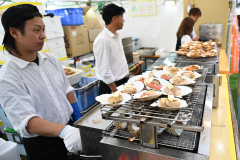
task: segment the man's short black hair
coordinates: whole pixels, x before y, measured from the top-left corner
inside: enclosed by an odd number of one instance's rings
[[[125,9],[116,5],[111,3],[112,4],[109,4],[103,7],[102,16],[103,20],[105,21],[105,25],[109,25],[111,22],[113,16],[116,16],[123,15],[124,12],[125,14]]]
[[[6,39],[4,44],[2,45],[4,45],[4,49],[5,49],[11,54],[15,53],[19,55],[22,55],[17,51],[15,43],[15,39],[12,36],[8,30],[5,34]],[[25,22],[20,22],[20,23],[13,25],[12,28],[15,28],[19,30],[22,35],[26,34],[25,33],[24,30],[25,32]]]
[[[201,16],[202,14],[199,8],[191,8],[189,12],[189,18],[192,14],[194,16]]]

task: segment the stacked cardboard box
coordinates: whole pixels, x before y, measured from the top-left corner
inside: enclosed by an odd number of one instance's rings
[[[83,8],[83,21],[84,25],[72,26],[63,26],[65,37],[64,36],[65,42],[65,44],[67,52],[68,57],[74,57],[82,55],[87,54],[93,51],[93,41],[102,30],[101,26],[97,17],[97,16],[91,7],[87,7]]]
[[[64,34],[62,25],[60,19],[60,17],[56,16],[52,17],[44,17],[43,19],[45,26],[46,43],[47,47],[43,47],[43,51],[48,52],[51,54],[55,55],[63,66],[68,66],[67,54],[64,41]]]

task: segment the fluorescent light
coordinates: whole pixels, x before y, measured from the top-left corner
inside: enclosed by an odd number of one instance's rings
[[[176,5],[176,4],[175,0],[165,0],[165,5],[169,6],[170,5]]]

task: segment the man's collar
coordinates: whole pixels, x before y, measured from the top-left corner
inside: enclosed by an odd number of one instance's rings
[[[22,69],[26,67],[30,62],[24,60],[10,54],[9,53],[9,57],[11,60],[12,61],[17,65],[18,65],[18,67]],[[39,59],[39,61],[42,61],[47,58],[47,56],[40,52],[39,51],[37,55]]]
[[[105,27],[104,28],[104,32],[108,34],[111,38],[115,37],[116,35],[114,34],[109,30]],[[116,32],[116,33],[118,37],[121,37],[121,35]]]

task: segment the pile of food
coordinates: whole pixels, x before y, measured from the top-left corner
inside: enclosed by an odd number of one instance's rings
[[[175,86],[174,86],[170,83],[166,85],[168,86],[164,88],[164,92],[168,95],[179,96],[181,95],[181,89],[179,87]]]
[[[183,85],[184,84],[188,84],[188,83],[187,79],[186,79],[180,75],[175,76],[172,80],[172,84],[181,85],[179,84]]]
[[[64,71],[66,75],[67,76],[77,73],[68,68],[64,68]]]
[[[173,95],[169,95],[168,98],[161,98],[159,99],[161,107],[172,107],[177,108],[175,107],[180,107],[181,104],[182,103],[177,100],[179,99],[174,99],[174,96]]]
[[[181,45],[179,50],[174,52],[180,55],[185,55],[192,58],[205,57],[212,57],[217,55],[217,54],[216,50],[214,50],[216,43],[211,41],[207,42],[194,41],[190,41]]]
[[[144,80],[146,85],[151,89],[156,90],[160,90],[162,87],[162,85],[159,80],[155,79],[154,78],[151,82],[149,79],[146,79]]]
[[[189,65],[191,66],[187,66],[182,69],[185,71],[195,71],[203,68],[203,66],[193,65]]]
[[[140,97],[148,97],[154,95],[158,94],[157,93],[156,91],[147,91],[143,93]]]

